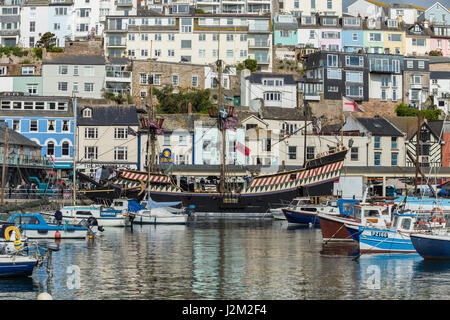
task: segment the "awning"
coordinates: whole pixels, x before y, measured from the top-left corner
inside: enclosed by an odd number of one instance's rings
[[[73,163],[71,162],[55,162],[54,169],[72,169],[72,167]]]

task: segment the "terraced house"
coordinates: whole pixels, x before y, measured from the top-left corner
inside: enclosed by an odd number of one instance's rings
[[[19,44],[20,36],[20,22],[21,0],[2,0],[0,3],[0,44],[3,46],[8,46],[13,47]]]
[[[153,59],[171,62],[184,62],[196,64],[209,64],[214,63],[220,58],[228,65],[234,65],[249,58],[257,60],[259,71],[270,71],[272,67],[272,23],[270,15],[254,15],[246,14],[237,16],[232,14],[196,14],[194,7],[178,4],[172,4],[165,14],[152,10],[140,10],[137,15],[125,17],[111,16],[107,17],[107,28],[105,32],[105,55],[110,56],[126,56],[137,59]]]

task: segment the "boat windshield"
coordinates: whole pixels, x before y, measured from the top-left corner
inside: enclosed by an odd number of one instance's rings
[[[361,208],[359,207],[354,207],[354,218],[358,220],[362,219],[361,218]]]
[[[409,217],[403,217],[403,219],[401,223],[401,229],[406,230],[410,230],[411,224],[411,218]]]
[[[37,218],[33,216],[29,217],[15,217],[13,221],[11,221],[15,223],[28,224],[39,224],[39,222]]]
[[[380,212],[378,210],[372,209],[368,209],[364,210],[364,217],[378,217],[380,216]]]

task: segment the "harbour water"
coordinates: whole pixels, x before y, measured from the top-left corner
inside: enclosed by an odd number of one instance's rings
[[[271,220],[237,220],[204,218],[182,225],[135,226],[131,228],[108,228],[103,235],[92,240],[61,240],[59,251],[54,253],[51,266],[52,276],[48,276],[45,266],[35,270],[30,279],[0,279],[0,299],[24,299],[35,300],[40,291],[48,291],[55,299],[82,300],[119,299],[214,299],[254,299],[258,300],[327,299],[353,300],[358,299],[418,299],[433,300],[450,298],[450,262],[436,261],[424,261],[418,254],[400,255],[364,255],[354,261],[359,252],[354,244],[322,244],[320,228],[292,227],[283,221]]]

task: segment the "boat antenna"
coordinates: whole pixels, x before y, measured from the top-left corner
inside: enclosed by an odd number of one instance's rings
[[[1,124],[3,125],[5,129],[4,145],[3,156],[2,172],[1,191],[1,203],[3,206],[4,202],[4,189],[5,181],[6,167],[6,163],[8,140],[8,124],[5,122]]]
[[[150,42],[150,53],[149,66],[150,66],[149,70],[150,74],[148,78],[148,82],[150,86],[149,93],[149,101],[147,115],[148,134],[147,141],[147,198],[149,197],[150,189],[150,178],[151,174],[154,170],[155,150],[155,134],[154,130],[151,130],[150,121],[154,122],[155,117],[153,105],[153,74],[151,73],[152,67],[152,39]],[[151,155],[149,158],[149,151],[151,151]]]

